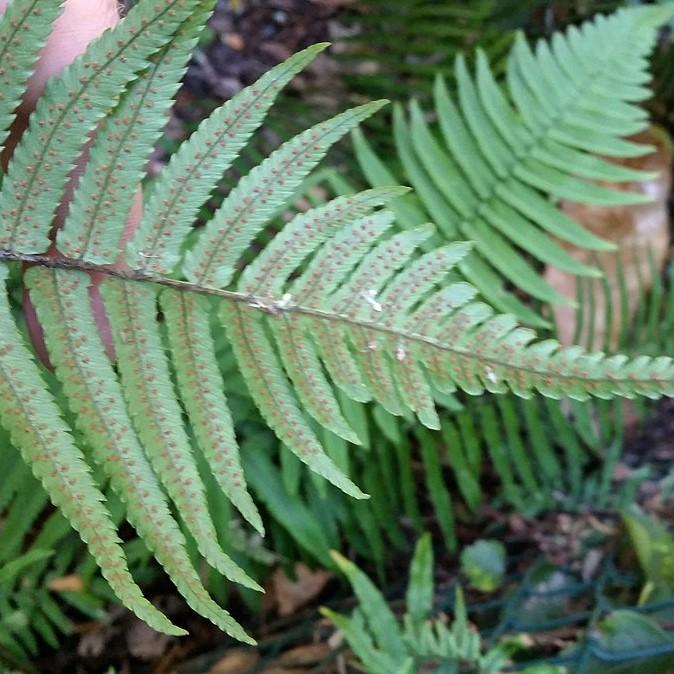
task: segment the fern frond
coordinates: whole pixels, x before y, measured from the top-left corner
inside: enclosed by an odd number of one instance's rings
[[[601,397],[643,395],[649,396],[672,392],[674,368],[671,359],[640,357],[630,361],[626,357],[587,353],[576,347],[563,349],[553,340],[533,343],[534,331],[520,327],[512,316],[496,314],[487,304],[470,300],[474,292],[465,284],[453,284],[443,288],[442,279],[469,248],[461,244],[452,244],[417,259],[415,252],[432,231],[428,227],[392,236],[361,255],[356,269],[342,267],[333,286],[332,268],[326,267],[328,284],[310,297],[282,293],[259,296],[243,293],[237,296],[249,306],[227,308],[230,333],[237,357],[245,362],[244,374],[257,385],[271,379],[278,385],[279,373],[275,365],[266,370],[263,364],[276,362],[260,319],[264,315],[274,336],[289,313],[306,319],[304,329],[319,346],[319,352],[336,384],[340,378],[330,369],[330,357],[324,357],[337,346],[354,365],[368,394],[396,415],[414,407],[409,400],[403,401],[392,378],[397,364],[409,361],[415,366],[421,365],[446,392],[459,387],[474,395],[487,390],[500,393],[509,390],[527,398],[534,389],[550,397],[568,396],[582,400],[592,395]],[[316,260],[329,260],[340,247],[336,240],[328,240],[316,254]],[[248,371],[251,359],[264,350],[270,353],[260,356],[256,372]],[[269,389],[260,396],[272,399]],[[304,272],[311,277],[312,265]],[[337,268],[345,260],[337,258]],[[297,287],[304,285],[301,275]]]
[[[104,33],[71,65],[66,68],[61,77],[51,81],[31,117],[29,130],[24,134],[11,159],[0,197],[0,248],[17,250],[27,253],[45,252],[49,245],[48,233],[56,207],[62,197],[69,174],[95,125],[114,106],[128,82],[134,79],[137,73],[148,67],[151,55],[167,43],[180,24],[188,18],[195,8],[194,0],[142,0],[117,27]],[[209,6],[211,0],[201,0],[200,5]]]
[[[145,599],[129,573],[121,546],[108,512],[103,504],[104,498],[93,482],[87,465],[55,403],[46,389],[37,368],[24,344],[11,316],[5,292],[0,294],[0,321],[3,327],[0,343],[0,418],[35,475],[39,479],[52,500],[85,541],[113,590],[124,604],[155,629],[170,634],[185,634],[184,630],[177,628]],[[8,269],[3,265],[0,269],[3,286]]]
[[[312,306],[320,305],[320,301],[331,294],[370,248],[373,241],[377,240],[392,224],[394,219],[390,212],[379,212],[371,216],[360,219],[345,227],[321,247],[307,267],[306,271],[290,285],[290,297],[301,303],[306,303]],[[332,339],[323,322],[308,319],[295,318],[301,325],[303,320],[306,327],[311,329],[325,365],[333,381],[348,395],[355,400],[366,403],[371,397],[352,354],[342,341]]]
[[[194,10],[190,18],[179,27],[171,42],[154,57],[151,63],[130,86],[115,110],[105,118],[98,130],[96,140],[87,159],[86,167],[68,209],[68,216],[57,236],[57,244],[61,252],[71,258],[84,258],[96,264],[111,264],[120,256],[120,243],[135,194],[136,186],[141,183],[150,154],[160,135],[167,118],[168,111],[186,68],[187,62],[211,11],[211,5],[207,4]]]
[[[259,586],[221,550],[217,543],[217,535],[208,511],[204,489],[183,423],[182,416],[170,378],[168,361],[165,355],[157,322],[149,319],[156,313],[156,289],[149,286],[131,286],[119,280],[109,280],[102,285],[101,290],[115,339],[122,385],[135,427],[152,465],[178,509],[195,539],[200,552],[211,565],[232,581],[261,591]]]
[[[119,496],[127,505],[127,517],[146,542],[190,606],[225,631],[240,640],[250,642],[250,638],[228,613],[219,607],[207,594],[187,555],[184,537],[169,511],[166,499],[133,429],[118,381],[105,353],[101,339],[90,319],[89,292],[90,278],[85,274],[35,268],[26,273],[26,283],[44,329],[51,356],[72,410],[77,416],[77,422]]]
[[[591,204],[630,204],[642,202],[645,196],[598,185],[590,180],[617,182],[648,179],[649,174],[621,167],[596,155],[626,157],[649,152],[651,148],[625,138],[647,127],[647,115],[635,104],[648,96],[647,56],[654,44],[656,15],[643,14],[642,8],[629,8],[555,35],[550,43],[540,40],[532,49],[519,34],[508,59],[506,92],[497,84],[484,54],[478,50],[474,76],[461,56],[455,62],[456,97],[451,95],[442,77],[437,79],[434,92],[437,125],[429,125],[418,103],[411,103],[408,116],[398,107],[393,115],[397,148],[409,181],[418,191],[426,208],[448,238],[474,240],[475,252],[463,266],[479,262],[539,300],[555,303],[565,302],[540,276],[526,256],[580,275],[598,275],[598,270],[578,263],[559,246],[550,235],[590,249],[607,250],[613,246],[591,234],[556,207],[555,200],[566,199]],[[370,151],[360,135],[355,139],[362,159]],[[486,284],[471,276],[482,292]]]
[[[141,224],[127,247],[127,259],[130,266],[151,273],[169,273],[179,260],[180,246],[201,206],[207,199],[215,183],[229,167],[251,135],[260,125],[281,89],[320,52],[328,45],[323,43],[310,47],[294,55],[262,76],[256,83],[242,91],[214,112],[180,148],[160,177],[145,208]]]
[[[4,144],[8,130],[14,120],[16,111],[41,48],[45,44],[53,22],[62,10],[62,0],[13,0],[0,19],[0,101],[0,151]]]
[[[303,180],[323,157],[331,146],[361,122],[385,105],[387,101],[376,101],[346,111],[305,131],[284,144],[247,175],[227,197],[212,219],[206,226],[193,249],[186,253],[183,271],[187,279],[198,284],[219,287],[227,286],[231,281],[235,272],[235,264],[276,210],[282,206],[301,184]]]
[[[241,466],[238,447],[231,415],[223,389],[222,377],[216,365],[217,361],[210,331],[208,306],[204,298],[167,289],[161,295],[161,307],[166,317],[167,329],[180,393],[187,412],[192,422],[198,443],[213,473],[224,493],[247,521],[260,533],[264,533],[264,528],[259,512],[246,488],[246,483]]]
[[[391,232],[395,214],[380,207],[403,192],[394,186],[340,198],[295,217],[277,236],[262,236],[330,147],[383,104],[379,101],[349,110],[287,141],[238,183],[210,222],[193,233],[192,221],[217,179],[261,121],[279,89],[323,47],[318,46],[290,59],[214,114],[181,149],[150,194],[142,225],[126,250],[128,269],[100,265],[112,261],[129,204],[123,182],[137,177],[148,147],[134,148],[155,138],[190,44],[212,5],[204,0],[142,0],[130,15],[49,86],[15,155],[0,195],[0,259],[33,264],[25,279],[44,331],[49,354],[77,427],[126,508],[128,518],[191,606],[238,639],[250,640],[241,627],[209,597],[191,563],[186,541],[170,511],[162,482],[205,557],[224,573],[249,586],[255,584],[220,551],[182,416],[180,399],[189,415],[196,442],[229,499],[259,532],[263,522],[248,492],[210,325],[211,314],[225,331],[233,358],[256,406],[287,449],[281,468],[296,486],[299,473],[287,459],[294,454],[313,471],[355,498],[366,497],[346,474],[345,440],[368,442],[348,399],[378,402],[382,428],[396,427],[388,414],[418,418],[431,429],[440,426],[434,400],[456,389],[573,398],[674,394],[674,363],[666,358],[606,356],[535,339],[512,315],[494,312],[453,269],[469,270],[481,290],[500,285],[498,271],[522,282],[537,297],[554,300],[522,252],[544,259],[556,259],[577,272],[594,273],[561,256],[546,234],[565,230],[564,216],[550,217],[549,197],[585,198],[594,203],[634,200],[584,182],[577,174],[634,177],[592,157],[594,135],[619,153],[638,151],[621,136],[644,122],[631,102],[642,95],[644,58],[629,66],[630,52],[645,55],[653,37],[647,15],[626,11],[561,39],[574,56],[574,68],[560,63],[562,48],[515,46],[510,68],[512,106],[490,78],[483,58],[474,80],[457,60],[458,106],[437,86],[438,106],[447,108],[444,132],[454,139],[444,147],[415,107],[410,124],[397,112],[395,132],[425,196],[431,195],[447,239],[472,235],[479,257],[464,242],[438,246],[433,227],[415,222],[400,233]],[[26,353],[28,385],[14,369],[1,385],[0,414],[24,452],[33,452],[37,430],[60,442],[59,452],[77,452],[45,385]],[[53,212],[89,132],[109,113],[61,240],[71,257],[44,256]],[[91,271],[104,274],[103,292],[118,353],[116,369],[107,357],[90,306]],[[264,482],[272,462],[265,456],[245,457],[257,496],[277,511],[286,508],[277,480]],[[525,468],[513,469],[498,443],[488,448],[512,503],[522,498],[519,482],[533,483]],[[330,536],[317,525],[308,528],[306,508],[285,512],[283,522],[302,521],[301,544],[324,556]],[[421,443],[432,500],[449,508],[432,445]],[[357,526],[369,542],[384,548],[379,529],[388,511],[363,507]],[[388,495],[393,467],[363,471],[363,487]],[[0,323],[13,355],[19,339],[5,299]],[[114,589],[142,616],[148,609],[121,578]],[[555,105],[539,99],[544,90],[530,78],[532,72],[556,84]],[[84,508],[101,496],[79,473],[75,475]],[[589,110],[609,108],[609,98],[618,102],[600,134]],[[532,311],[498,289],[491,294],[520,315]],[[452,461],[467,471],[480,462],[480,448]],[[130,161],[121,174],[105,163],[109,151],[118,159],[128,150]],[[453,517],[448,508],[440,524],[448,541],[453,541]],[[604,246],[569,225],[569,239]],[[551,482],[560,471],[544,457],[542,474]],[[305,410],[325,431],[327,452]],[[51,495],[73,522],[80,514]],[[41,402],[26,415],[18,402]],[[150,613],[148,620],[164,629],[174,629]],[[145,129],[142,107],[154,103]],[[53,493],[52,473],[39,474]],[[106,209],[119,195],[119,214]],[[593,86],[600,77],[611,80],[611,87]],[[163,350],[165,326],[171,361]],[[474,483],[465,496],[476,503]],[[495,220],[509,220],[496,234]],[[314,496],[326,485],[316,478]],[[479,417],[493,429],[488,411]]]
[[[433,232],[432,226],[424,226],[413,230],[398,234],[382,242],[365,255],[351,275],[342,286],[335,291],[331,298],[320,297],[337,315],[353,318],[359,317],[365,312],[372,311],[371,315],[380,314],[384,308],[377,298],[383,287],[397,271],[410,261],[419,245],[431,236]],[[389,362],[381,350],[378,335],[356,329],[350,337],[354,346],[357,368],[362,372],[371,396],[393,415],[401,414],[404,407],[393,378]],[[348,334],[338,328],[342,333],[342,339]],[[329,339],[334,340],[335,335],[329,335]]]

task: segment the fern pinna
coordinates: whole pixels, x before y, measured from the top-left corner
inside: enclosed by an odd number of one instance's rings
[[[495,314],[469,284],[448,275],[472,248],[467,242],[430,247],[431,224],[395,233],[393,214],[384,207],[407,189],[389,185],[338,198],[296,216],[251,259],[250,253],[273,216],[285,206],[330,147],[383,105],[377,101],[346,111],[287,141],[238,183],[209,222],[198,231],[191,226],[214,185],[261,123],[280,89],[324,47],[318,44],[288,59],[220,108],[184,143],[146,195],[143,219],[128,243],[123,244],[126,218],[149,151],[160,135],[169,103],[178,86],[189,54],[211,10],[213,0],[142,0],[114,30],[107,32],[46,89],[9,164],[0,195],[0,253],[3,278],[30,262],[23,278],[43,328],[49,354],[76,428],[71,428],[25,342],[6,293],[0,300],[0,418],[32,471],[85,542],[121,602],[156,629],[173,634],[183,633],[146,600],[130,575],[100,488],[90,475],[89,455],[98,463],[128,510],[126,515],[192,608],[238,639],[251,641],[243,630],[205,591],[186,551],[186,541],[169,505],[172,501],[206,561],[230,579],[255,589],[257,585],[219,548],[182,410],[188,414],[195,442],[226,495],[250,525],[262,533],[263,522],[248,492],[210,330],[213,305],[255,403],[285,446],[313,470],[357,499],[367,496],[325,453],[309,418],[355,445],[359,439],[342,414],[335,386],[357,402],[375,401],[395,416],[414,412],[425,426],[437,429],[436,395],[459,388],[473,394],[487,391],[574,397],[651,396],[674,392],[674,363],[666,358],[625,358],[562,348],[552,340],[539,342],[511,316]],[[20,41],[0,99],[0,120],[7,129],[40,44],[62,3],[58,0],[14,0],[0,25],[2,37]],[[94,128],[99,128],[64,224],[54,240],[63,257],[48,256],[50,225],[73,165]],[[101,291],[114,337],[116,366],[108,358],[89,304],[102,274]],[[646,21],[649,11],[631,10],[627,15]]]

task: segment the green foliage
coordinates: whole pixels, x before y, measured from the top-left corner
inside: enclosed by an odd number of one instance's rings
[[[598,270],[580,264],[555,242],[557,238],[591,250],[610,250],[613,245],[596,237],[556,207],[560,199],[598,205],[636,204],[646,197],[598,185],[589,179],[616,182],[644,179],[649,174],[622,167],[596,155],[611,158],[637,156],[651,150],[624,138],[648,126],[647,113],[637,104],[650,96],[647,56],[655,44],[657,24],[671,16],[671,5],[657,8],[632,8],[567,29],[566,34],[556,33],[550,42],[540,39],[532,49],[520,33],[508,57],[506,91],[497,84],[484,53],[478,50],[474,75],[460,55],[455,62],[457,93],[453,96],[443,78],[437,77],[434,92],[436,124],[429,124],[420,104],[413,100],[408,109],[396,105],[392,130],[405,179],[416,189],[420,202],[408,197],[397,206],[398,221],[407,228],[431,218],[445,239],[467,238],[475,243],[474,252],[461,263],[461,271],[494,306],[534,325],[542,322],[502,285],[504,279],[542,302],[562,303],[566,302],[543,280],[531,260],[550,264],[573,274],[594,276]],[[396,180],[387,166],[374,153],[361,133],[355,134],[355,147],[361,165],[371,185],[388,184]]]
[[[95,565],[65,518],[58,512],[44,513],[48,497],[5,435],[1,433],[2,452],[0,456],[0,468],[3,478],[0,488],[0,605],[0,671],[3,666],[22,668],[28,665],[30,657],[38,655],[41,640],[54,648],[58,647],[60,639],[71,632],[72,623],[64,611],[69,609],[72,614],[100,620],[103,600],[109,600],[110,590],[106,592],[102,581],[94,577]],[[82,590],[64,592],[57,594],[49,589],[50,581],[74,573],[82,583]]]
[[[498,74],[503,70],[504,58],[513,36],[510,26],[504,29],[502,18],[512,16],[513,8],[502,9],[505,0],[456,0],[440,4],[431,0],[406,0],[402,2],[389,2],[385,0],[364,0],[347,9],[339,19],[345,25],[344,35],[337,38],[334,57],[337,61],[347,94],[357,100],[375,95],[396,100],[406,100],[413,91],[415,97],[426,100],[431,96],[434,78],[439,74],[453,81],[452,62],[457,53],[470,49],[479,44],[495,63]],[[383,118],[375,118],[368,123],[368,137],[378,150],[388,155],[395,152],[387,120]],[[518,0],[518,8],[531,1]]]
[[[597,644],[603,659],[588,663],[588,671],[598,674],[668,674],[671,670],[671,653],[666,652],[671,646],[671,636],[655,622],[646,616],[627,610],[619,610],[611,613],[598,625]],[[644,657],[630,657],[625,654],[637,650],[651,650],[651,655]]]
[[[498,540],[479,540],[472,544],[463,548],[461,552],[461,569],[472,587],[484,592],[491,592],[501,585],[505,576],[506,553],[505,546]]]
[[[651,674],[666,674],[671,671],[672,638],[670,634],[644,612],[667,609],[662,602],[653,603],[641,613],[636,610],[619,609],[609,610],[613,603],[604,593],[616,591],[602,585],[609,577],[594,583],[577,583],[574,578],[548,566],[547,578],[543,568],[534,566],[499,598],[493,597],[483,604],[476,603],[467,611],[460,588],[455,590],[453,620],[441,614],[431,618],[434,594],[433,571],[433,555],[429,537],[426,533],[417,543],[411,567],[404,615],[398,620],[384,597],[367,576],[350,561],[336,554],[339,567],[350,582],[359,604],[350,617],[325,609],[321,610],[344,635],[347,644],[368,674],[383,674],[387,672],[454,674],[461,672],[500,673],[522,671],[528,674],[568,674],[572,671],[595,674],[636,674],[641,671]],[[557,630],[561,627],[574,625],[580,616],[584,622],[590,619],[588,630],[546,663],[527,635]],[[477,627],[468,622],[469,614],[489,624],[489,640],[483,639]],[[590,597],[595,594],[589,605],[570,600],[586,594]],[[490,622],[498,608],[498,622],[496,627]]]
[[[286,504],[281,486],[297,484],[299,460],[311,468],[317,496],[328,492],[322,478],[358,500],[367,496],[351,479],[345,442],[362,442],[357,403],[374,401],[380,415],[416,417],[428,428],[441,428],[435,401],[447,402],[454,391],[508,393],[528,398],[536,391],[550,397],[656,396],[674,392],[674,363],[666,358],[606,356],[539,340],[511,316],[496,313],[452,270],[466,259],[470,243],[433,244],[430,224],[393,232],[394,213],[382,207],[406,190],[389,185],[338,198],[294,216],[275,237],[266,230],[332,145],[383,105],[377,100],[325,120],[283,144],[238,183],[209,222],[198,230],[191,225],[218,178],[260,124],[281,87],[323,47],[319,45],[290,58],[215,112],[174,155],[164,175],[149,189],[143,222],[118,260],[132,189],[161,129],[168,104],[213,2],[198,0],[142,0],[116,28],[107,32],[46,89],[12,158],[0,192],[0,242],[3,280],[23,262],[34,264],[24,276],[64,398],[57,398],[24,341],[7,294],[0,294],[0,419],[37,479],[86,544],[112,589],[125,605],[154,628],[174,635],[183,633],[145,599],[131,575],[101,483],[107,480],[125,508],[125,515],[191,607],[236,638],[251,641],[240,626],[206,592],[188,551],[189,542],[172,511],[173,505],[204,559],[227,577],[253,589],[257,585],[222,548],[199,469],[201,452],[219,486],[257,531],[264,527],[247,487],[247,478],[261,501],[271,505],[288,528],[303,520],[294,537],[323,557],[329,537],[301,503]],[[242,460],[214,346],[223,333],[255,407],[283,444],[282,479],[275,484],[268,454],[251,451]],[[51,220],[71,169],[89,134],[105,118],[58,243],[69,256],[47,257]],[[420,628],[419,641],[450,654],[457,639],[473,658],[481,657],[462,617],[452,629],[438,625]],[[635,27],[634,48],[645,52],[652,32],[640,28],[644,12],[630,11],[600,25],[614,41]],[[98,287],[108,313],[117,353],[116,367],[109,360],[91,311],[90,296]],[[446,512],[442,530],[451,538],[453,524],[436,456],[426,448],[424,458],[435,501]],[[25,85],[26,67],[16,70],[9,92]],[[366,489],[381,487],[368,471],[363,481]],[[28,0],[13,0],[13,12],[32,6]],[[528,62],[519,65],[522,78],[537,70]],[[567,188],[584,190],[585,183],[569,178]],[[526,287],[527,273],[511,272]],[[101,468],[92,476],[90,458]],[[358,576],[359,589],[373,593]],[[364,519],[366,538],[374,530]],[[187,427],[180,408],[191,416]]]
[[[637,506],[633,506],[629,511],[623,512],[622,517],[633,547],[646,580],[646,584],[641,592],[641,602],[651,600],[671,597],[674,592],[674,536],[663,523],[641,512]]]
[[[367,95],[374,94],[389,97],[406,96],[411,89],[418,92],[430,89],[436,72],[451,76],[451,59],[460,51],[468,49],[477,41],[488,46],[497,55],[510,40],[510,36],[496,25],[501,3],[490,0],[459,0],[441,5],[425,0],[408,0],[404,2],[387,3],[383,0],[365,0],[343,19],[351,33],[340,39],[340,57],[346,72],[345,78],[350,91]],[[397,40],[386,39],[391,35],[397,35]]]
[[[417,545],[412,563],[407,593],[407,611],[399,624],[388,606],[384,597],[364,573],[348,560],[335,553],[337,564],[349,581],[360,604],[350,618],[326,609],[321,610],[343,633],[348,644],[369,674],[412,673],[427,671],[431,665],[438,674],[458,674],[464,666],[474,667],[484,674],[497,674],[504,671],[508,659],[499,647],[488,649],[482,644],[479,634],[470,627],[461,590],[457,591],[453,620],[450,624],[441,618],[429,619],[432,607],[434,591],[432,550],[429,535],[424,535]]]

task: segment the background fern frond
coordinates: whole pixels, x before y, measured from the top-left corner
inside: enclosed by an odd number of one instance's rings
[[[636,104],[648,96],[647,57],[655,42],[655,15],[644,15],[641,8],[633,8],[584,23],[581,29],[569,28],[566,35],[556,34],[551,42],[538,41],[533,50],[519,34],[508,58],[507,93],[498,86],[484,54],[478,51],[475,76],[460,56],[456,61],[457,98],[452,97],[443,79],[437,79],[434,95],[438,125],[429,126],[419,104],[412,102],[407,115],[399,107],[394,114],[394,127],[399,155],[408,179],[417,190],[425,209],[449,239],[466,238],[475,242],[475,254],[466,260],[461,269],[490,301],[528,322],[531,318],[509,298],[506,303],[489,289],[488,274],[493,272],[544,302],[564,303],[530,264],[528,257],[583,275],[596,275],[597,271],[577,263],[553,241],[556,236],[579,246],[600,250],[611,248],[556,208],[554,202],[562,198],[592,204],[629,204],[643,200],[643,196],[599,186],[588,179],[616,182],[648,178],[648,174],[622,168],[594,155],[598,153],[618,158],[648,152],[651,148],[625,139],[647,126],[647,114]],[[371,184],[381,184],[375,157],[362,135],[356,135],[356,149]]]

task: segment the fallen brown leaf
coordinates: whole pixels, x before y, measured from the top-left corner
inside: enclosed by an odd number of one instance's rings
[[[280,567],[273,572],[272,579],[273,597],[276,602],[277,609],[280,616],[285,617],[291,615],[319,595],[326,585],[333,578],[332,574],[324,570],[313,571],[303,564],[298,562],[295,566],[296,579],[290,579]]]
[[[98,625],[94,628],[84,633],[79,640],[77,647],[77,654],[81,657],[85,658],[101,656],[113,635],[113,631],[102,625]]]
[[[259,654],[252,650],[240,648],[236,648],[228,651],[226,655],[221,659],[214,663],[208,671],[208,674],[247,674],[258,662],[260,658]]]
[[[244,49],[245,45],[244,39],[242,35],[238,33],[228,33],[222,36],[222,42],[226,45],[232,49],[236,51],[240,51]]]
[[[291,666],[307,666],[319,664],[330,655],[331,649],[327,643],[318,643],[316,644],[308,644],[299,646],[283,653],[278,659],[279,664],[285,667]]]
[[[84,588],[84,583],[81,577],[74,574],[72,574],[52,579],[47,585],[48,589],[55,592],[81,592]]]
[[[129,652],[133,657],[143,660],[149,661],[160,657],[165,653],[172,638],[154,630],[144,623],[139,620],[134,620],[128,629],[126,635],[126,639]]]

